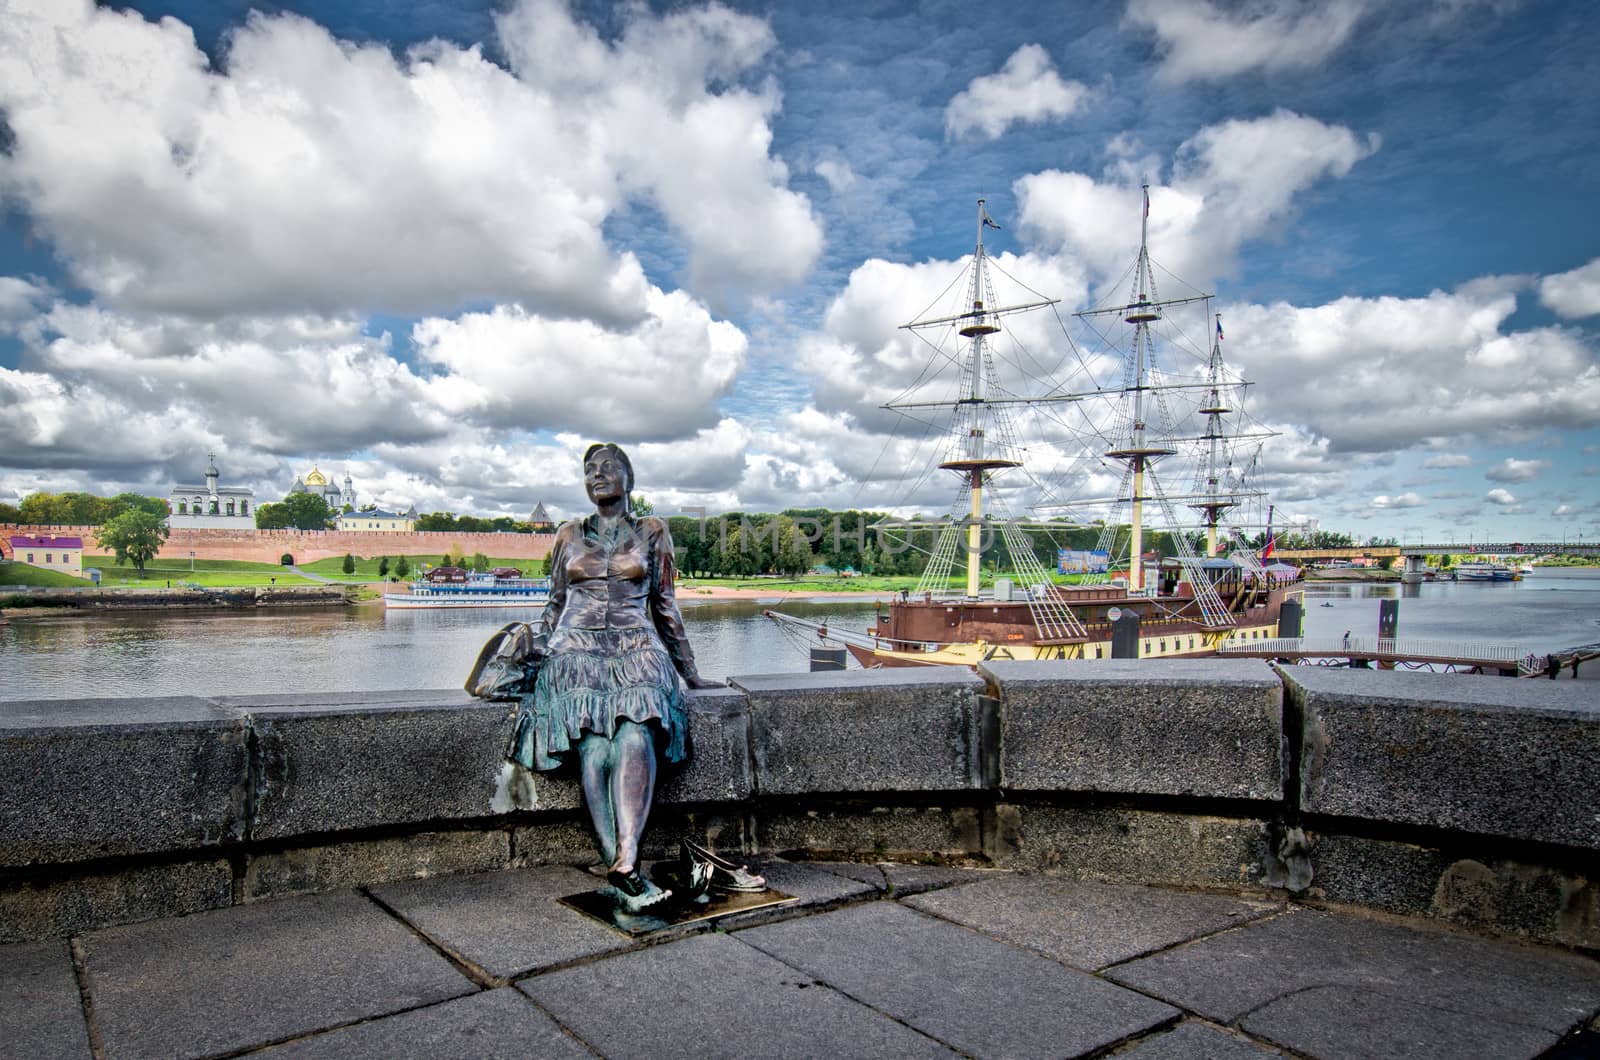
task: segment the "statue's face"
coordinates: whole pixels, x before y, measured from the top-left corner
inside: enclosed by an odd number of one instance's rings
[[[610,500],[616,500],[625,496],[627,484],[627,470],[612,449],[599,449],[584,463],[586,489],[590,499],[597,504]]]

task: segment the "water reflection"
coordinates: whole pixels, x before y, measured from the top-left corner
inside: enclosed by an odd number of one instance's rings
[[[55,698],[75,696],[214,695],[274,692],[449,688],[460,685],[484,640],[507,621],[536,617],[537,612],[421,610],[386,611],[380,605],[330,610],[186,613],[146,612],[107,616],[67,616],[17,620],[0,627],[0,699]],[[805,649],[759,613],[769,604],[752,601],[714,602],[686,601],[682,609],[703,675],[713,676],[806,670]],[[794,602],[786,610],[864,628],[871,611],[871,601]]]
[[[61,698],[89,696],[213,695],[273,692],[458,688],[484,640],[501,624],[536,615],[536,611],[386,611],[379,605],[346,609],[132,614],[15,620],[0,627],[0,699]],[[1540,572],[1516,583],[1312,583],[1306,587],[1305,633],[1318,638],[1377,633],[1378,600],[1400,598],[1399,633],[1402,637],[1497,643],[1536,653],[1600,641],[1600,568]],[[682,609],[703,674],[718,676],[806,670],[809,640],[760,617],[770,602],[687,600]],[[784,610],[859,631],[869,626],[874,602],[869,600],[784,602]]]

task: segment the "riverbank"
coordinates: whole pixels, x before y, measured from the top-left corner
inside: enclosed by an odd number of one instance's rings
[[[1377,568],[1307,568],[1304,581],[1312,582],[1402,582],[1401,572]]]
[[[352,599],[353,588],[340,585],[238,588],[234,589],[196,588],[105,589],[101,590],[33,588],[10,593],[0,592],[0,615],[8,619],[51,616],[80,611],[170,611],[177,610],[344,606]]]

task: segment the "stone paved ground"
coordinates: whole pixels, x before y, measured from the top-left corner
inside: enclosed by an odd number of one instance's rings
[[[1124,1056],[1147,1060],[1189,1057],[1576,1057],[1600,1038],[1600,963],[1582,955],[1350,913],[1318,911],[1274,901],[1076,882],[1048,876],[923,867],[766,863],[773,884],[804,899],[801,904],[638,941],[556,903],[557,897],[594,886],[594,878],[571,868],[546,868],[420,881],[246,906],[92,932],[74,940],[0,947],[0,1057],[621,1057]]]

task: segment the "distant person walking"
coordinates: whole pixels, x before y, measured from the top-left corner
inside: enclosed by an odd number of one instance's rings
[[[1346,651],[1350,648],[1351,631],[1347,629],[1343,636],[1343,646]]]

